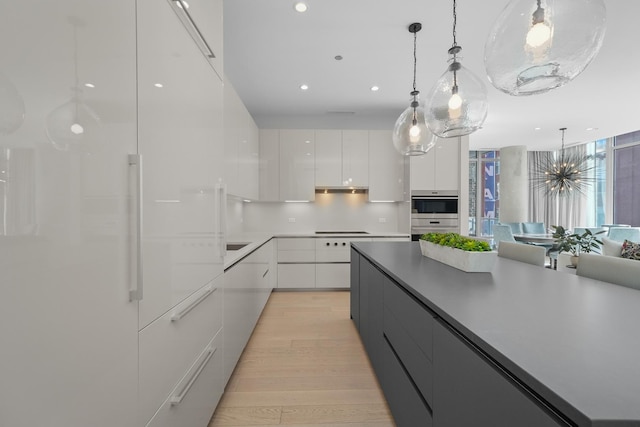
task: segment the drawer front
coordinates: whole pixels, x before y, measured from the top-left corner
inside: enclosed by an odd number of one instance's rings
[[[278,262],[314,263],[316,259],[315,250],[311,251],[307,250],[287,251],[284,251],[278,250]]]
[[[420,396],[420,393],[416,389],[389,345],[386,343],[381,347],[384,371],[380,381],[386,398],[395,421],[397,427],[431,427],[433,424],[432,413]]]
[[[433,364],[424,354],[421,350],[400,324],[396,317],[392,314],[388,308],[384,308],[384,335],[425,400],[427,404],[433,407]]]
[[[316,264],[316,288],[343,288],[348,289],[350,286],[350,263],[336,263],[334,264]]]
[[[297,251],[301,250],[314,251],[315,249],[315,238],[278,238],[277,241],[278,251]]]
[[[223,393],[224,383],[222,364],[223,354],[222,348],[223,336],[222,329],[217,335],[197,357],[179,383],[172,391],[168,399],[166,399],[147,427],[207,426],[212,415]]]
[[[189,297],[182,303],[143,329],[139,334],[139,389],[140,417],[143,422],[148,421],[162,404],[197,356],[222,326],[222,276]]]
[[[315,264],[278,264],[278,288],[315,288]]]
[[[384,301],[385,305],[415,342],[430,361],[433,361],[433,337],[434,319],[431,313],[420,303],[415,300],[394,282],[386,281],[384,291]]]

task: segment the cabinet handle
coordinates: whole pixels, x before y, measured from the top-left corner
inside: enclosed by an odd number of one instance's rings
[[[189,31],[194,37],[199,47],[203,54],[209,58],[216,58],[214,53],[208,44],[206,40],[192,18],[188,11],[188,7],[183,0],[170,0],[174,5],[174,10],[180,15],[184,16],[185,19],[181,20],[190,27],[191,31]]]
[[[131,169],[135,168],[134,176],[133,181],[135,187],[130,191],[134,214],[132,213],[131,229],[136,231],[131,233],[131,240],[130,275],[129,301],[140,301],[143,297],[143,254],[142,250],[143,208],[142,167],[142,156],[139,154],[128,154],[128,163],[131,175]]]
[[[220,256],[225,257],[227,253],[226,244],[226,218],[227,206],[226,185],[220,181],[216,185],[216,191],[218,200],[215,202],[218,207],[217,230],[216,229],[217,236],[220,246]]]
[[[170,399],[171,406],[174,406],[180,404],[189,391],[192,386],[195,382],[214,354],[216,352],[217,348],[208,347],[204,359],[200,363],[194,374],[193,374],[189,380],[177,395],[173,395]]]
[[[184,309],[178,313],[174,313],[171,317],[171,321],[174,322],[179,320],[189,313],[190,311],[206,299],[210,295],[215,292],[219,288],[212,288],[210,285],[203,293],[203,294],[196,299],[191,303]]]
[[[269,273],[269,269],[267,269],[262,276],[263,278]]]

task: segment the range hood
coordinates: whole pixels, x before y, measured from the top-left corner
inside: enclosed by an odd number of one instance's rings
[[[315,192],[317,194],[368,194],[368,187],[316,187]]]

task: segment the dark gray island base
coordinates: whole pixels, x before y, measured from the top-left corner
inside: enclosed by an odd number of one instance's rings
[[[534,266],[499,257],[491,273],[466,273],[422,256],[417,242],[383,243],[352,242],[351,275],[351,313],[398,426],[475,427],[616,426],[640,426],[640,291]]]

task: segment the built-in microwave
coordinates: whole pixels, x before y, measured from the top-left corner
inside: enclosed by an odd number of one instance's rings
[[[411,210],[412,218],[416,217],[421,218],[458,218],[459,199],[458,192],[452,191],[437,191],[412,191],[411,202]]]

